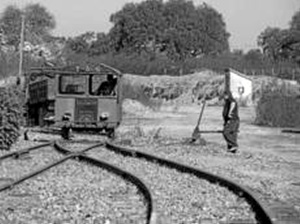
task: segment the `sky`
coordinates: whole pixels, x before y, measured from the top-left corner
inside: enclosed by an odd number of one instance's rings
[[[229,40],[231,49],[242,49],[247,52],[250,49],[257,48],[257,37],[268,26],[272,27],[287,28],[292,17],[300,8],[300,0],[205,0],[206,3],[210,5],[222,14],[227,27],[227,31],[232,35]],[[75,36],[83,33],[87,31],[103,32],[107,33],[112,26],[109,20],[111,14],[120,10],[125,3],[130,2],[140,2],[144,0],[0,0],[0,12],[1,14],[7,5],[16,5],[21,8],[28,3],[39,3],[47,8],[50,13],[54,15],[57,24],[53,34],[60,36]],[[196,5],[203,3],[205,1],[199,0],[193,0]]]

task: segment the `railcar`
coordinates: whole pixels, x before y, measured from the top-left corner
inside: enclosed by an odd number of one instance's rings
[[[122,90],[122,73],[112,67],[101,64],[92,71],[89,69],[82,69],[78,67],[67,67],[63,68],[53,67],[46,67],[32,68],[25,74],[26,90],[26,105],[27,111],[26,116],[28,126],[50,126],[62,128],[67,125],[74,130],[92,130],[112,136],[115,130],[120,124],[122,117]]]

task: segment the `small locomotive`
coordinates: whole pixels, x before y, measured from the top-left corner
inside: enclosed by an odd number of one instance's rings
[[[104,133],[111,137],[114,135],[115,130],[120,124],[122,116],[122,97],[121,93],[122,83],[122,76],[121,72],[107,65],[101,64],[92,71],[89,69],[82,69],[78,67],[66,67],[62,68],[54,67],[46,67],[32,68],[25,74],[26,90],[26,110],[27,108],[26,118],[28,126],[50,126],[62,128],[67,126],[75,130],[91,130]]]

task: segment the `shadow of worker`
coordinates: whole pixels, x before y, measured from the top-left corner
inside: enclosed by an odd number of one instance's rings
[[[101,84],[97,90],[96,93],[96,95],[107,96],[112,96],[116,95],[115,89],[117,82],[117,78],[115,78],[112,74],[108,74],[107,76],[107,80],[101,83]]]

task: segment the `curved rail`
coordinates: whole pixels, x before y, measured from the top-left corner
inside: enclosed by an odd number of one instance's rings
[[[0,157],[0,161],[1,161],[8,158],[13,157],[17,158],[21,155],[27,153],[29,153],[31,151],[45,147],[50,146],[54,143],[52,142],[48,142],[50,143],[41,144],[36,146],[30,147],[17,151],[6,154]]]
[[[151,192],[148,188],[144,182],[137,177],[132,174],[117,167],[100,160],[84,155],[82,153],[76,156],[77,160],[78,159],[102,168],[114,173],[129,181],[133,184],[136,185],[139,190],[144,196],[147,203],[147,224],[155,224],[157,219],[156,214],[156,210],[154,204],[154,203]],[[56,150],[64,154],[67,154],[72,153],[57,142],[55,142],[54,146]]]
[[[213,183],[217,183],[220,185],[225,187],[239,195],[244,197],[251,206],[256,214],[256,218],[260,223],[267,224],[275,224],[277,219],[275,214],[273,214],[269,208],[257,199],[252,192],[245,187],[240,185],[234,181],[208,172],[203,170],[173,161],[155,156],[148,153],[143,152],[136,150],[119,146],[111,142],[106,142],[106,148],[117,153],[119,153],[125,156],[129,156],[134,157],[146,159],[148,161],[157,163],[177,170],[181,172],[187,173],[191,173],[196,176],[207,180]]]
[[[283,128],[282,133],[287,133],[300,134],[300,129],[284,129]]]
[[[104,145],[104,143],[100,143],[87,148],[83,150],[78,152],[70,153],[66,156],[61,159],[58,160],[41,168],[23,176],[11,182],[1,186],[0,188],[0,192],[11,188],[16,185],[21,183],[26,180],[38,175],[49,169],[62,163],[72,158],[77,157],[81,154],[87,151],[100,146]],[[53,143],[49,143],[50,146]],[[46,145],[45,143],[44,145]]]

